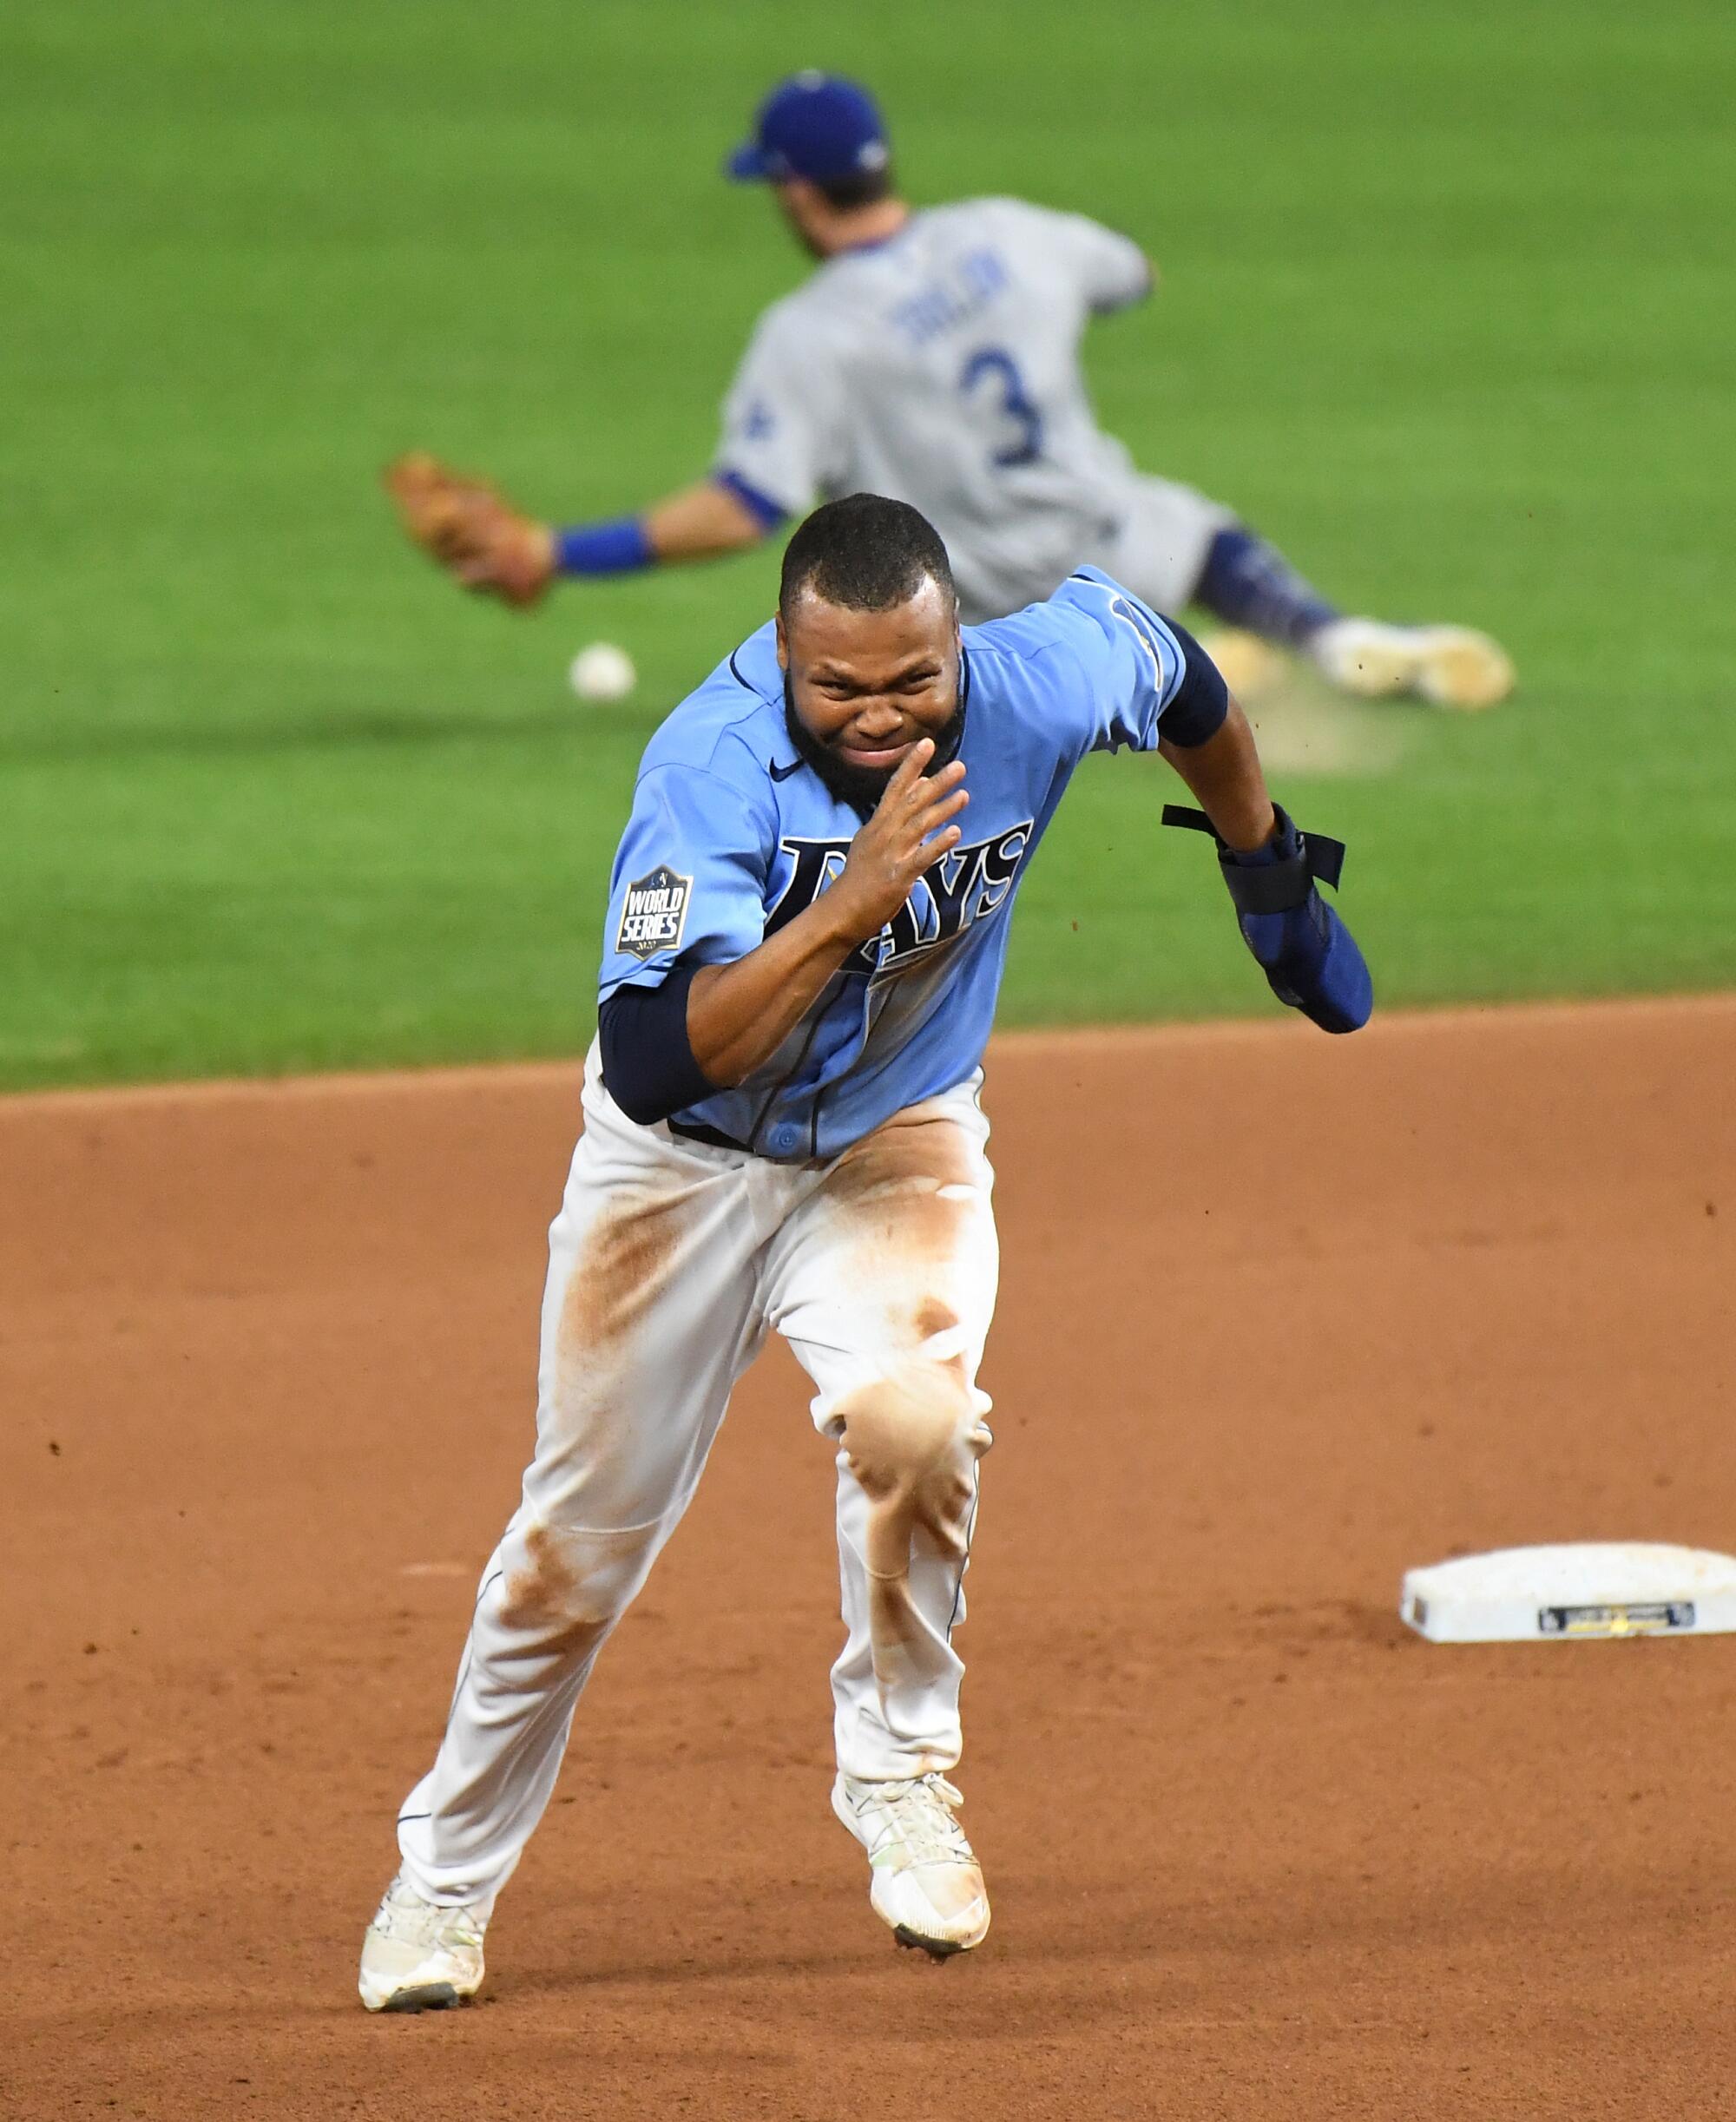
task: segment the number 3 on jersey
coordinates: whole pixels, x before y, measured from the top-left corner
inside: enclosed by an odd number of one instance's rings
[[[1043,423],[1040,410],[1028,394],[1023,377],[1012,356],[1002,348],[988,347],[971,354],[961,374],[959,387],[963,395],[972,397],[985,384],[1000,391],[999,411],[1019,429],[1019,439],[994,453],[990,460],[996,467],[1013,467],[1033,463],[1040,454]]]

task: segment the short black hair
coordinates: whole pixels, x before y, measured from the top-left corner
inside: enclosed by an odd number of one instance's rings
[[[877,169],[859,171],[826,182],[816,182],[815,187],[835,212],[849,212],[878,203],[894,194],[897,187],[890,166]]]
[[[825,504],[806,518],[791,538],[783,558],[779,605],[787,621],[796,600],[806,590],[828,602],[857,610],[885,610],[903,604],[919,593],[926,580],[937,581],[956,602],[957,591],[945,545],[927,518],[909,504],[878,495],[858,493]]]

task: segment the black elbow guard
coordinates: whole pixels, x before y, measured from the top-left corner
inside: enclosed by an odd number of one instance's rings
[[[699,967],[677,963],[656,987],[621,986],[601,1005],[598,1022],[603,1084],[626,1115],[638,1125],[651,1125],[711,1095],[716,1088],[700,1069],[688,1041],[686,1017],[687,990]]]

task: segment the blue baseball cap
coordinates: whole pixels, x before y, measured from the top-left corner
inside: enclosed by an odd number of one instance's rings
[[[774,89],[758,111],[753,139],[736,150],[725,162],[725,174],[738,181],[781,181],[792,176],[823,184],[886,168],[891,157],[884,127],[873,97],[859,84],[811,69],[791,77]]]

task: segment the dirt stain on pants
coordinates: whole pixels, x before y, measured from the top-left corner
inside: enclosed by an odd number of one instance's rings
[[[589,1657],[628,1603],[642,1572],[632,1538],[563,1534],[545,1524],[535,1523],[525,1532],[523,1565],[509,1571],[498,1613],[502,1624],[522,1636],[523,1654],[577,1665]]]
[[[976,1462],[990,1441],[961,1363],[915,1359],[846,1396],[835,1406],[831,1423],[850,1468],[869,1501],[865,1562],[869,1587],[870,1634],[876,1678],[884,1687],[900,1677],[927,1636],[909,1583],[913,1542],[924,1538],[962,1569],[967,1552]]]

